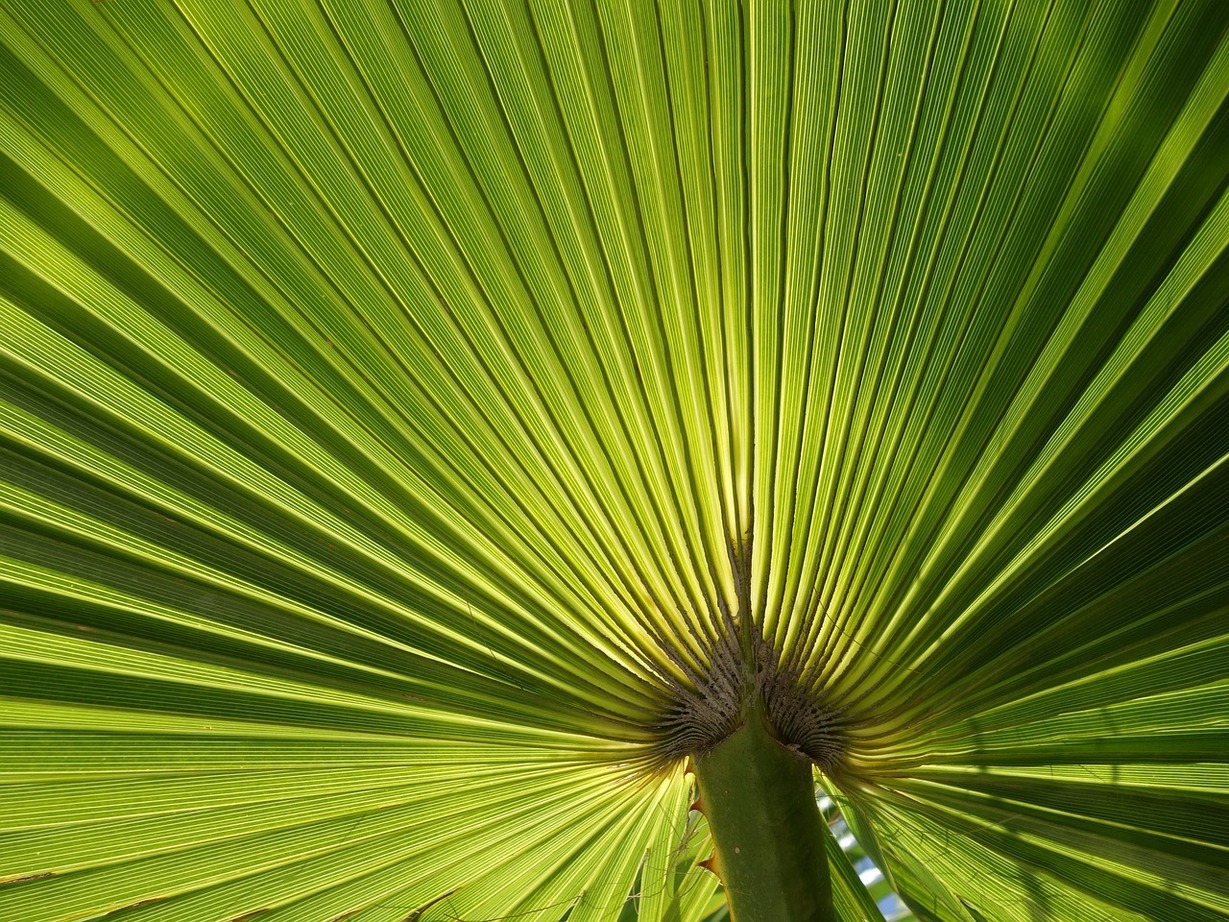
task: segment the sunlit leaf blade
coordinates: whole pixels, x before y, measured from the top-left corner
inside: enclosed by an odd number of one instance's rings
[[[883,914],[855,868],[825,823],[826,835],[826,849],[833,874],[833,901],[835,910],[841,919],[862,920],[869,922],[882,922]]]
[[[682,760],[661,756],[668,718],[738,619],[751,619],[839,730],[841,754],[822,780],[867,852],[922,920],[1215,919],[1229,911],[1229,298],[1229,22],[1219,1],[1075,3],[655,3],[107,0],[0,7],[0,919],[433,920],[486,918],[700,920],[712,910],[711,845]],[[833,839],[834,898],[843,919],[878,918],[878,908]]]

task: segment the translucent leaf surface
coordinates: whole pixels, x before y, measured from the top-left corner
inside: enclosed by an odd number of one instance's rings
[[[825,779],[864,846],[922,920],[1213,919],[1229,914],[1229,683],[1229,25],[1221,1],[1073,3],[655,3],[104,0],[0,8],[0,919],[39,920],[578,920],[704,918],[715,886],[684,763],[659,756],[667,718],[735,617],[749,620],[839,722],[842,754]],[[869,895],[831,842],[841,916],[875,918]]]

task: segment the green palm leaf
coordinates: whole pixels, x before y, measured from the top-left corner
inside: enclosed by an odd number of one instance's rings
[[[753,652],[777,735],[808,756],[860,841],[921,920],[1220,919],[1229,907],[1229,57],[1229,22],[1219,1],[1077,3],[648,3],[107,0],[6,5],[0,20],[0,918],[19,920],[612,920],[699,920],[712,910],[711,842],[687,762],[737,726],[736,674]],[[824,839],[840,919],[876,918],[878,909],[833,838]]]

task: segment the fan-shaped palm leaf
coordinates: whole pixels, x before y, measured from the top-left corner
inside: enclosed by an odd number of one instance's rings
[[[611,920],[627,901],[642,920],[698,920],[713,897],[706,818],[693,812],[689,754],[706,758],[760,699],[773,735],[813,761],[859,839],[922,920],[1217,919],[1229,911],[1229,39],[1223,2],[979,3],[463,2],[40,0],[0,7],[0,827],[0,919],[38,920]],[[835,909],[844,920],[874,917],[875,905],[829,835]]]

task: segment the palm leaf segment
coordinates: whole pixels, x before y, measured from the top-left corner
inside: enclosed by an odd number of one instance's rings
[[[770,4],[302,3],[109,0],[98,4],[9,3],[0,12],[1,235],[0,473],[1,917],[26,921],[79,919],[611,919],[632,890],[640,919],[698,919],[714,887],[681,758],[732,633],[752,624],[799,701],[813,703],[834,743],[822,781],[897,889],[923,919],[1214,919],[1228,911],[1229,310],[1229,47],[1223,3]],[[856,876],[837,862],[836,903],[847,920],[876,912]]]

